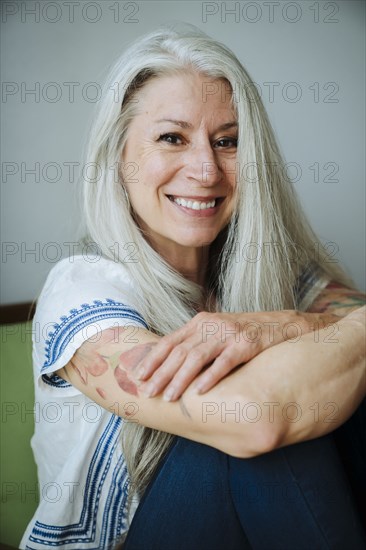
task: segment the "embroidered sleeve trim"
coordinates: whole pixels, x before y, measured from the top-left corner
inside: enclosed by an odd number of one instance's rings
[[[47,374],[43,374],[42,376],[42,380],[48,385],[59,388],[67,388],[73,386],[65,380],[60,377],[57,374],[53,373],[49,375]]]
[[[296,306],[299,307],[301,303],[302,307],[308,294],[310,295],[314,288],[323,283],[324,279],[324,275],[317,265],[310,263],[300,275],[297,280],[294,291],[295,294]]]
[[[45,344],[45,360],[41,370],[41,373],[54,364],[62,354],[67,346],[78,332],[88,326],[106,319],[119,318],[129,319],[140,324],[147,329],[148,327],[141,315],[133,309],[120,302],[107,298],[105,301],[101,300],[94,300],[92,304],[82,303],[79,309],[75,308],[70,310],[69,315],[64,315],[60,317],[60,322],[53,325],[53,329],[48,334]],[[51,375],[43,374],[43,380],[50,385],[60,387],[68,387],[71,386],[55,374]]]

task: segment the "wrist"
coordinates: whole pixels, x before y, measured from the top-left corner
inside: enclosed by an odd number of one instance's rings
[[[306,332],[312,332],[317,331],[320,329],[324,329],[330,325],[337,323],[343,318],[330,312],[317,313],[313,312],[302,312],[303,317],[307,327]]]
[[[352,311],[347,315],[339,320],[340,324],[345,325],[352,325],[352,326],[365,329],[366,327],[366,306],[363,306]]]

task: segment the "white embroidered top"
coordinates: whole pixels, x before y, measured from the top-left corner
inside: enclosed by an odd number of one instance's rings
[[[98,335],[98,331],[114,326],[131,326],[148,327],[134,305],[134,289],[126,268],[121,264],[100,257],[93,264],[81,255],[62,260],[52,268],[39,298],[33,323],[33,359],[35,382],[35,432],[31,442],[38,470],[40,499],[38,507],[23,536],[20,548],[29,550],[49,548],[103,550],[112,548],[124,539],[138,502],[134,500],[129,515],[126,506],[129,487],[127,471],[121,447],[120,436],[124,421],[121,417],[100,407],[68,383],[53,373],[65,365],[85,340]]]
[[[33,359],[35,382],[35,433],[31,442],[38,469],[40,503],[22,538],[20,549],[32,550],[51,548],[68,549],[109,550],[124,540],[138,503],[135,499],[129,512],[127,508],[129,481],[121,447],[120,436],[125,421],[119,416],[102,408],[54,373],[66,364],[83,342],[109,327],[130,325],[149,328],[136,308],[136,291],[125,267],[121,264],[100,257],[92,262],[80,255],[61,260],[50,272],[38,301],[33,324]],[[310,266],[299,279],[296,290],[299,308],[306,309],[329,280]]]

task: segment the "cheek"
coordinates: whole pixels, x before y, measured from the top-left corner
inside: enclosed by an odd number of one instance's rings
[[[234,211],[235,207],[235,202],[236,198],[235,197],[236,179],[236,175],[234,174],[230,176],[230,177],[227,181],[227,182],[229,189],[229,193],[230,197],[227,203],[227,205],[225,209],[225,215],[226,221],[229,221]]]
[[[132,199],[137,203],[146,205],[146,199],[148,198],[153,201],[159,198],[164,192],[164,186],[169,184],[172,180],[176,171],[166,159],[155,158],[147,162],[140,163],[135,169],[135,173],[126,184],[128,190]]]
[[[238,163],[234,162],[230,165],[230,171],[227,175],[227,184],[229,188],[231,196],[232,195],[234,195],[236,190],[238,177],[237,172],[237,164]]]
[[[235,154],[235,157],[230,158],[230,157],[225,159],[222,163],[221,166],[225,176],[226,181],[232,188],[233,186],[234,188],[237,177],[236,173],[239,165]]]

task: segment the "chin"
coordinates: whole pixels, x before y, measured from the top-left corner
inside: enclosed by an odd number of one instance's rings
[[[197,248],[209,245],[214,241],[217,236],[216,232],[213,236],[213,234],[207,235],[191,236],[186,238],[176,239],[176,243],[182,246],[189,248]]]

